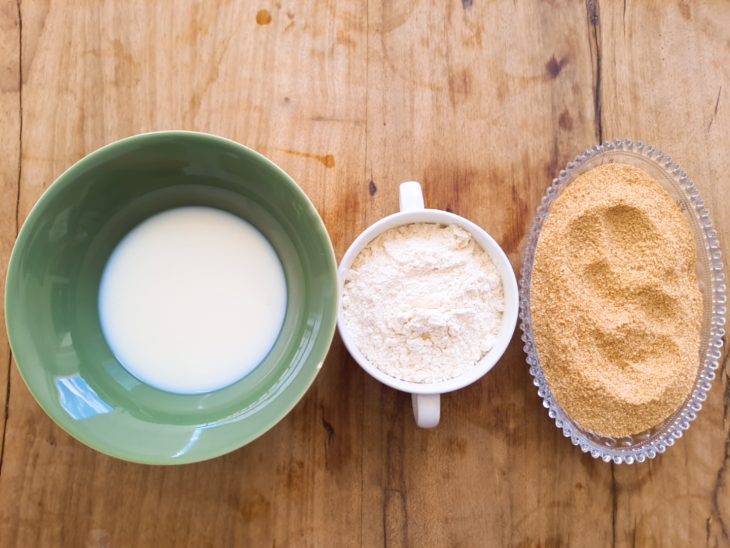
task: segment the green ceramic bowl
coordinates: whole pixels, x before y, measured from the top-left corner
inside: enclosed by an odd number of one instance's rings
[[[187,132],[164,132],[139,135],[119,141],[93,152],[62,174],[39,200],[22,227],[11,256],[6,285],[6,315],[10,343],[20,373],[39,404],[56,423],[80,441],[101,452],[130,461],[154,464],[190,463],[211,458],[239,448],[268,430],[287,414],[308,389],[322,365],[333,335],[337,308],[336,262],[328,234],[312,203],[290,177],[265,157],[237,143],[210,135]],[[150,216],[167,209],[191,205],[210,206],[236,214],[259,228],[277,251],[287,278],[288,302],[284,324],[275,345],[263,362],[248,376],[224,389],[200,395],[179,395],[158,390],[140,382],[120,365],[105,341],[100,327],[97,298],[102,269],[115,246],[128,231]]]

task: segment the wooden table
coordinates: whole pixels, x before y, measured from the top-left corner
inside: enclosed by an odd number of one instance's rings
[[[548,183],[569,160],[591,144],[621,137],[642,139],[666,150],[689,172],[704,195],[726,244],[730,239],[730,210],[727,206],[730,129],[730,4],[720,1],[637,1],[418,0],[100,1],[0,0],[0,267],[4,270],[17,230],[42,191],[70,164],[105,143],[140,132],[176,128],[214,132],[251,146],[273,159],[297,180],[321,212],[339,257],[361,229],[397,208],[397,183],[411,178],[423,182],[429,206],[452,210],[479,223],[502,244],[517,270],[531,218]],[[730,399],[728,371],[724,367],[698,422],[668,454],[644,465],[614,466],[592,460],[563,438],[539,403],[517,336],[499,365],[480,382],[443,399],[443,423],[433,432],[415,428],[408,397],[378,384],[353,363],[337,336],[316,384],[286,419],[251,445],[214,461],[179,467],[151,467],[129,464],[95,453],[63,433],[36,405],[12,364],[6,339],[0,340],[2,453],[0,476],[0,546],[387,546],[730,545]]]

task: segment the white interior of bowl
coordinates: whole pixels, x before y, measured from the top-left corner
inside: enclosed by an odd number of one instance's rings
[[[664,452],[680,438],[696,417],[710,389],[720,363],[723,340],[727,299],[724,269],[717,234],[700,194],[684,171],[666,155],[652,146],[628,140],[618,140],[589,149],[567,165],[548,189],[539,207],[528,237],[521,274],[520,289],[520,324],[528,364],[540,397],[550,416],[566,437],[583,451],[606,462],[625,463],[642,462]],[[697,245],[697,275],[704,302],[701,348],[698,371],[692,391],[681,407],[663,423],[649,430],[630,437],[614,438],[597,435],[575,423],[556,402],[539,361],[538,353],[534,341],[530,303],[531,274],[540,231],[553,203],[566,187],[582,173],[599,165],[612,162],[628,164],[642,169],[658,181],[676,202],[692,226]]]

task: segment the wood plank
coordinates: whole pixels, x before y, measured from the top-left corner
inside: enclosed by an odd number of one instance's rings
[[[708,204],[726,249],[730,231],[730,211],[725,207],[730,161],[723,145],[730,139],[730,111],[726,95],[730,81],[730,35],[730,9],[718,2],[697,3],[689,2],[666,3],[657,2],[627,2],[625,7],[601,2],[603,128],[606,139],[632,138],[651,143],[667,152],[689,173]],[[695,545],[720,546],[730,544],[730,485],[728,468],[730,459],[730,390],[727,367],[724,367],[697,421],[682,440],[665,455],[646,466],[616,468],[614,489],[616,493],[614,538],[617,545]]]
[[[0,157],[0,234],[0,286],[4,288],[8,261],[17,231],[17,198],[20,162],[21,113],[20,72],[20,28],[17,5],[14,1],[4,0],[0,3],[0,57],[3,61],[0,71],[0,127],[4,129],[0,134],[0,149],[3,153]],[[0,318],[0,475],[2,470],[5,443],[6,423],[8,411],[8,396],[10,388],[11,355],[6,335],[4,307],[4,300],[2,298]]]

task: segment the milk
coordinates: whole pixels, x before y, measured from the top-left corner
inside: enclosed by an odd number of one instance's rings
[[[237,381],[249,373],[263,360],[274,344],[284,320],[287,298],[285,275],[275,251],[263,235],[251,225],[232,214],[208,207],[183,207],[155,215],[134,228],[115,248],[103,272],[99,293],[99,311],[103,333],[111,349],[121,364],[142,382],[165,391],[187,394],[202,393],[220,389]]]

